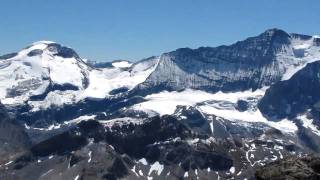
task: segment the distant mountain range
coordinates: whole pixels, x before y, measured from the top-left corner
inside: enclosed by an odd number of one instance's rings
[[[0,155],[0,179],[172,179],[272,179],[274,171],[266,171],[266,167],[275,167],[271,164],[276,162],[279,167],[295,158],[306,156],[310,160],[296,159],[305,165],[305,169],[312,168],[312,174],[307,170],[301,172],[303,178],[320,178],[318,170],[308,161],[317,158],[306,155],[320,153],[320,75],[320,37],[291,33],[278,29],[269,29],[261,34],[235,43],[229,46],[203,47],[196,49],[183,48],[136,62],[121,60],[110,62],[94,62],[83,59],[71,48],[49,41],[36,42],[18,52],[0,56],[0,98],[1,102],[0,113],[2,117],[0,121]],[[285,177],[296,178],[294,173]]]

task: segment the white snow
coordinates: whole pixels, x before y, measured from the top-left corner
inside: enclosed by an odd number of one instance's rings
[[[315,134],[319,136],[320,136],[320,130],[313,124],[313,120],[312,119],[308,119],[306,114],[302,115],[301,115],[296,118],[299,119],[300,119],[302,123],[302,124],[305,128],[309,129]]]
[[[124,71],[120,69],[116,68],[108,69],[107,68],[100,71],[97,70],[90,73],[90,82],[89,86],[84,92],[82,96],[85,97],[104,98],[108,96],[110,91],[123,87],[130,89],[134,87],[138,84],[143,82],[148,76],[152,71],[152,69],[143,72],[139,72],[134,74],[132,74],[128,71]]]
[[[4,164],[6,166],[14,162],[12,161],[10,161]]]
[[[151,165],[149,172],[148,176],[149,175],[150,176],[153,171],[156,171],[158,175],[160,175],[164,168],[163,164],[162,166],[158,161],[156,162],[155,163]]]
[[[88,156],[89,156],[88,163],[90,163],[92,159],[92,151],[89,151]]]
[[[78,180],[80,176],[78,174],[74,179],[74,180]]]
[[[229,172],[233,174],[234,172],[235,174],[235,167],[233,165],[229,170]]]
[[[144,165],[148,165],[148,164],[145,158],[143,158],[138,161]]]
[[[136,173],[136,167],[135,164],[131,170],[136,176],[140,176]]]
[[[43,177],[47,175],[54,170],[52,169],[49,170],[45,173],[40,176],[41,177]]]
[[[118,118],[107,120],[100,120],[98,121],[106,126],[109,126],[110,127],[116,124],[122,125],[129,124],[139,124],[143,123],[143,119],[138,119],[129,117],[126,117],[122,118]]]
[[[146,96],[147,101],[135,105],[134,104],[132,108],[136,110],[145,111],[155,111],[161,115],[170,114],[174,113],[177,105],[193,106],[197,105],[197,108],[204,113],[214,115],[231,121],[256,122],[261,122],[287,133],[293,133],[297,131],[297,126],[292,122],[286,119],[281,120],[277,122],[268,121],[261,113],[257,108],[250,109],[246,111],[242,112],[235,109],[234,105],[237,101],[241,99],[252,98],[256,98],[257,100],[255,103],[264,95],[265,88],[254,91],[247,91],[231,93],[226,93],[220,92],[213,94],[198,90],[187,89],[183,91],[179,92],[174,91],[172,92],[164,91],[159,93]],[[201,102],[205,102],[200,105],[196,104]],[[210,103],[209,101],[213,101],[214,99],[214,103]]]
[[[139,170],[139,172],[138,172],[140,176],[144,176],[143,172],[141,171],[143,170]]]
[[[151,61],[138,62],[132,67],[132,71],[129,69],[124,69],[121,67],[130,67],[132,64],[126,61],[117,61],[112,64],[116,67],[110,68],[94,69],[86,65],[81,59],[73,58],[64,58],[56,55],[47,48],[48,44],[55,43],[50,41],[39,41],[26,48],[19,51],[15,57],[5,60],[0,60],[0,99],[3,104],[10,105],[14,105],[27,102],[32,107],[32,111],[37,111],[55,106],[61,106],[81,101],[85,98],[104,98],[111,96],[109,92],[118,88],[125,88],[132,89],[138,84],[143,82],[153,71],[159,58],[156,58]],[[49,86],[50,82],[54,84],[62,85],[71,85],[78,88],[79,90],[58,91],[58,90],[49,93],[44,100],[32,101],[29,100],[30,96],[43,94]],[[20,95],[11,97],[6,94],[11,89],[20,89],[24,91]],[[43,50],[43,54],[29,57],[28,53],[36,49]],[[83,83],[86,79],[89,83],[87,89]]]
[[[47,49],[47,45],[54,42],[40,41],[22,50],[14,57],[0,62],[0,98],[4,104],[18,104],[27,101],[30,96],[42,94],[49,85],[49,80],[55,84],[63,85],[68,84],[83,89],[83,85],[82,82],[85,75],[89,70],[87,66],[80,62],[75,58],[64,58],[59,56],[55,56],[52,52]],[[13,97],[7,97],[7,89],[12,89],[17,88],[23,90],[23,94]],[[43,50],[43,54],[30,57],[26,54],[36,49]]]
[[[117,62],[113,62],[112,65],[115,67],[122,68],[126,68],[131,66],[133,64],[127,61],[115,61]]]
[[[66,124],[73,123],[78,123],[82,121],[86,121],[94,119],[96,116],[97,115],[83,115],[85,116],[81,116],[75,119],[71,120],[67,122],[65,122]]]
[[[311,39],[307,40],[303,40],[298,38],[293,38],[292,41],[292,46],[287,49],[286,51],[282,52],[280,52],[277,56],[278,61],[283,64],[284,69],[285,67],[285,72],[283,75],[282,80],[286,80],[290,79],[293,75],[304,67],[309,63],[320,60],[320,47],[314,46],[313,43],[314,39],[318,37],[316,35],[311,38]],[[295,57],[294,52],[295,51],[297,51],[303,55],[300,57]]]
[[[146,96],[147,101],[136,105],[135,104],[133,108],[137,110],[143,110],[147,109],[152,110],[157,112],[161,115],[169,114],[173,114],[175,110],[177,105],[193,106],[197,103],[205,101],[212,100],[228,101],[236,103],[238,99],[242,99],[242,98],[251,96],[262,95],[263,91],[253,91],[255,92],[247,91],[235,93],[224,93],[220,92],[213,94],[198,90],[187,89],[180,92],[175,91],[171,92],[165,91],[159,93]]]

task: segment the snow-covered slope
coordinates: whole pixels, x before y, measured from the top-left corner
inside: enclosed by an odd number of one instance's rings
[[[72,49],[50,41],[39,41],[10,56],[1,56],[7,58],[0,61],[0,99],[3,104],[8,105],[20,105],[26,103],[31,107],[32,111],[36,111],[49,108],[53,106],[61,106],[78,102],[86,98],[97,98],[102,99],[115,94],[123,91],[129,90],[145,80],[154,69],[156,63],[149,63],[159,60],[155,58],[135,64],[134,67],[130,68],[131,64],[126,61],[116,61],[112,63],[113,67],[105,68],[93,68],[87,64]]]
[[[89,69],[81,60],[75,52],[71,49],[52,42],[44,41],[37,42],[17,53],[17,55],[11,58],[0,61],[0,97],[3,103],[20,103],[26,101],[31,97],[45,94],[49,89],[72,90],[80,90],[86,88],[88,81],[87,76]]]
[[[243,92],[227,93],[220,92],[212,94],[204,91],[188,89],[180,92],[173,91],[173,92],[164,91],[159,93],[153,94],[146,96],[147,101],[134,105],[132,108],[139,111],[144,111],[152,116],[155,114],[149,112],[154,112],[160,115],[166,115],[174,114],[179,106],[192,106],[197,108],[201,112],[205,114],[212,115],[235,122],[256,122],[263,123],[267,125],[275,128],[286,133],[293,133],[297,131],[297,127],[294,123],[289,121],[285,119],[279,122],[275,122],[269,121],[263,116],[257,106],[258,101],[263,97],[266,88],[253,91],[249,90]],[[246,109],[240,109],[239,107],[241,102],[245,102]]]

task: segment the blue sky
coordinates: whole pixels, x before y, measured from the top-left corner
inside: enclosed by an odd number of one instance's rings
[[[0,54],[3,54],[16,51],[35,41],[42,40],[51,40],[72,47],[83,57],[95,60],[106,60],[121,59],[136,60],[170,51],[182,47],[196,48],[200,46],[215,46],[225,44],[229,44],[247,37],[256,35],[269,28],[277,27],[287,31],[308,34],[320,34],[320,0],[314,0],[303,1],[298,0],[204,0],[96,0],[0,0]]]

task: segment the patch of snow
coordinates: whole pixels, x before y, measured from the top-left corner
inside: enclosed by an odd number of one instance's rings
[[[74,179],[74,180],[78,180],[80,176],[78,174]]]
[[[291,47],[286,51],[282,52],[279,54],[277,56],[278,61],[283,64],[284,69],[285,67],[285,72],[283,75],[282,80],[286,80],[290,79],[293,75],[304,67],[309,63],[320,60],[320,47],[314,46],[313,43],[314,39],[318,37],[314,36],[308,40],[304,40],[297,38],[292,39],[292,47]],[[299,56],[295,56],[293,52],[298,51],[302,54]]]
[[[127,61],[115,61],[117,62],[113,62],[112,64],[114,67],[121,68],[125,68],[133,66],[131,65],[133,64]]]
[[[186,178],[189,176],[188,171],[185,172],[183,177]]]
[[[160,175],[164,168],[163,164],[162,166],[158,161],[156,162],[155,163],[151,165],[149,172],[148,176],[149,175],[150,176],[153,171],[156,171],[158,175]]]
[[[3,165],[7,166],[11,164],[12,163],[14,162],[12,161],[10,161],[6,163]]]
[[[76,124],[82,121],[86,121],[94,119],[96,116],[97,115],[83,115],[85,116],[81,116],[75,119],[71,120],[67,122],[65,122],[65,124],[76,123]]]
[[[282,155],[281,151],[277,151],[279,152],[280,159],[283,159],[283,155]]]
[[[234,172],[235,174],[235,167],[233,165],[229,170],[229,172],[233,174]]]
[[[143,119],[140,119],[128,117],[124,117],[122,118],[118,118],[107,120],[100,120],[98,121],[106,126],[109,126],[110,127],[116,124],[121,125],[132,124],[130,123],[137,124],[141,124],[143,121]]]
[[[91,162],[92,158],[92,152],[91,150],[88,154],[89,157],[88,162],[89,164]]]
[[[315,134],[319,136],[320,136],[320,130],[313,124],[313,120],[312,119],[308,119],[306,115],[306,114],[302,115],[301,115],[296,118],[299,119],[302,121],[302,125],[306,128],[309,129]]]
[[[141,171],[143,170],[139,170],[139,172],[138,172],[140,176],[144,176],[143,172]]]
[[[49,170],[45,173],[40,176],[41,177],[43,177],[47,175],[54,170],[52,169]]]
[[[214,133],[214,129],[213,122],[210,122],[210,128],[212,133]]]
[[[138,161],[144,165],[148,165],[148,164],[145,158],[143,158]]]
[[[131,170],[136,176],[140,176],[136,173],[136,167],[135,164]]]

